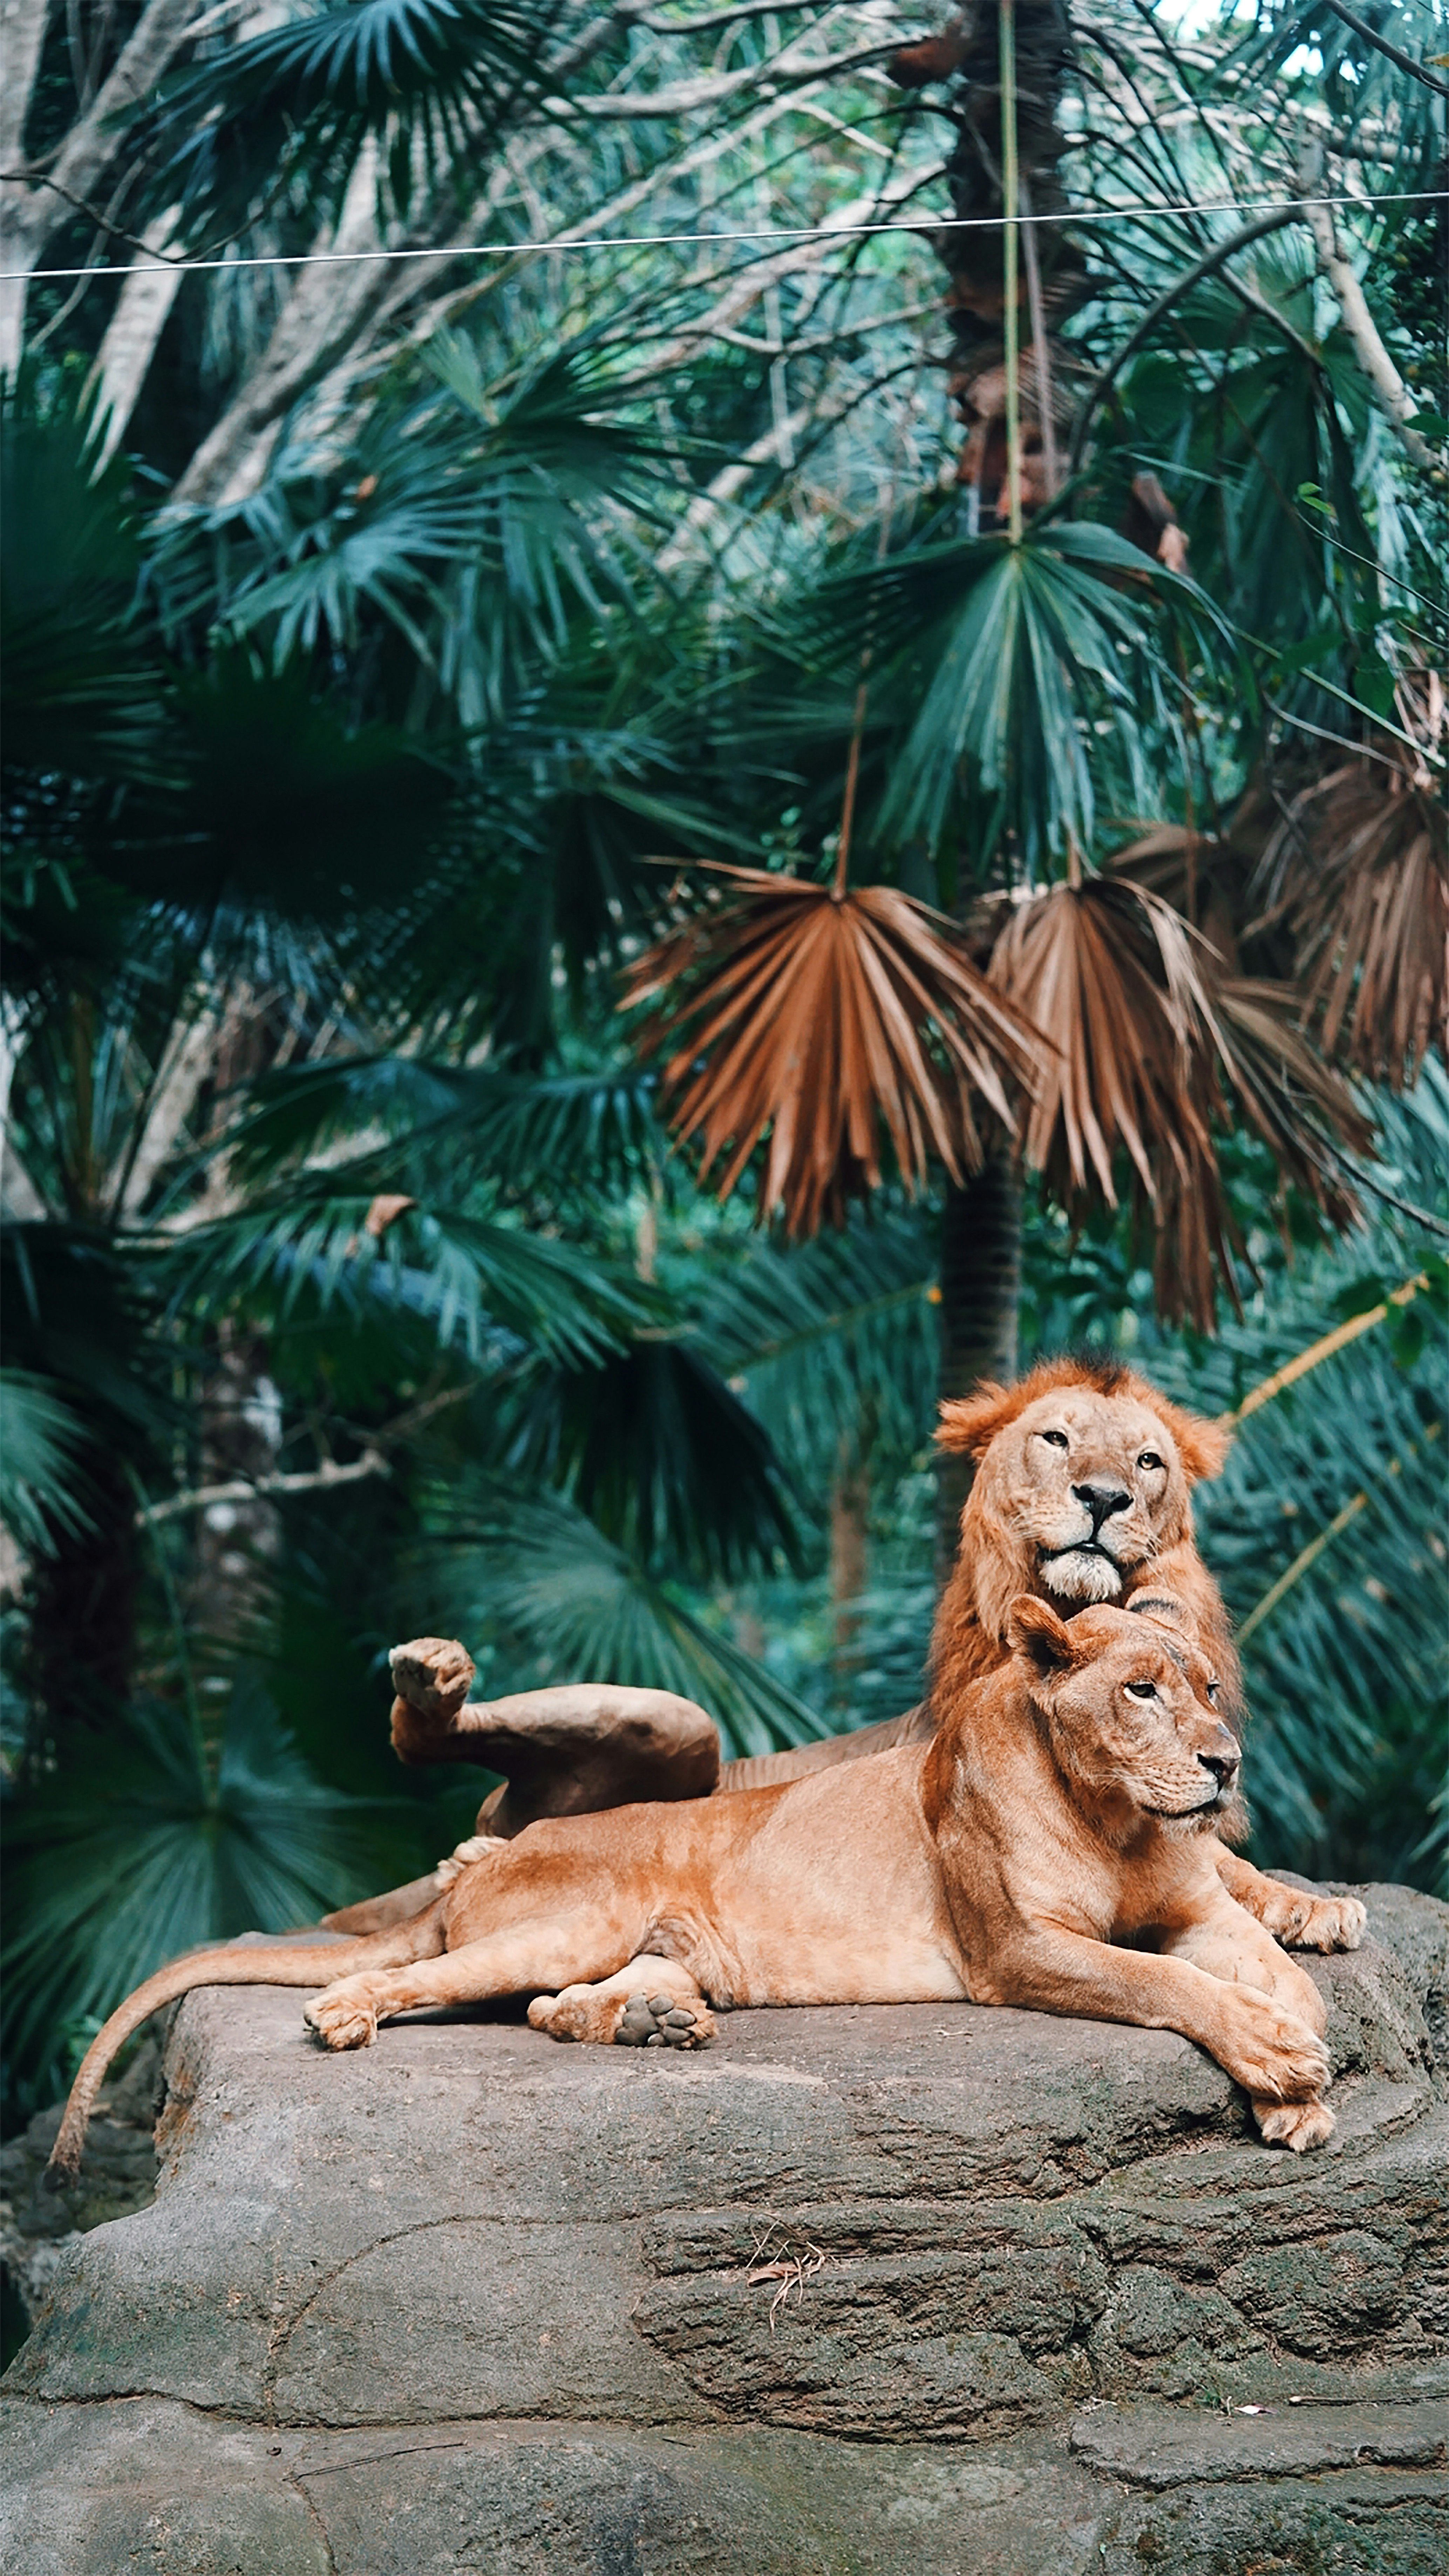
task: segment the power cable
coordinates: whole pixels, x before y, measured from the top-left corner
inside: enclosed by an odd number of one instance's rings
[[[885,221],[859,224],[765,227],[618,236],[579,236],[417,247],[377,247],[360,250],[242,255],[190,260],[159,256],[143,261],[0,272],[0,282],[33,282],[215,271],[478,258],[498,258],[643,247],[690,247],[737,242],[777,244],[898,234],[915,236],[1002,229],[1005,216],[943,217],[908,223]],[[1283,196],[1255,200],[1145,201],[1115,208],[1019,214],[1018,225],[1066,225],[1077,228],[1169,215],[1292,212],[1310,207],[1363,208],[1395,204],[1431,204],[1449,201],[1449,189],[1350,195]]]

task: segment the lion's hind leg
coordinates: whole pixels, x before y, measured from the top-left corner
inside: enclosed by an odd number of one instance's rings
[[[690,1972],[676,1961],[641,1953],[612,1976],[593,1984],[574,1983],[553,1996],[541,1995],[529,2006],[529,2024],[557,2039],[598,2045],[657,2046],[695,2050],[710,2045],[717,2033],[714,2019]]]
[[[327,2047],[340,2050],[370,2045],[380,2022],[411,2012],[493,2000],[501,1997],[555,1991],[578,1972],[598,1978],[609,1975],[627,1959],[634,1945],[616,1917],[601,1909],[580,1909],[576,1915],[563,1910],[466,1941],[447,1953],[406,1966],[345,1976],[315,1996],[304,2009],[304,2021]]]

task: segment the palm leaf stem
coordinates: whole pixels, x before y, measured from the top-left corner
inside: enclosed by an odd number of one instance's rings
[[[1285,1596],[1335,1540],[1369,1505],[1370,1495],[1361,1489],[1299,1553],[1243,1620],[1236,1632],[1236,1641],[1241,1647],[1273,1612]],[[1425,1426],[1423,1437],[1427,1441],[1437,1438],[1440,1426],[1436,1421]],[[1402,1472],[1402,1461],[1396,1457],[1388,1462],[1387,1473],[1392,1476]]]
[[[1237,1426],[1263,1405],[1363,1334],[1386,1320],[1391,1307],[1404,1307],[1431,1284],[1422,1271],[1390,1294],[1384,1301],[1342,1323],[1257,1384],[1236,1409],[1221,1416],[1223,1424]]]
[[[1021,455],[1018,249],[1019,245],[1019,186],[1017,136],[1015,36],[1015,0],[998,0],[1003,165],[1005,388],[1010,543],[1019,547],[1023,534]]]
[[[1343,1531],[1367,1508],[1369,1499],[1366,1492],[1360,1491],[1304,1548],[1248,1614],[1237,1630],[1237,1643],[1241,1646],[1272,1613],[1282,1599]]]

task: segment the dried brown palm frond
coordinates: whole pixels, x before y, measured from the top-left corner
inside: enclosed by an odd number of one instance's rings
[[[1248,880],[1261,849],[1261,837],[1251,855],[1244,856],[1232,834],[1221,836],[1182,825],[1156,824],[1145,828],[1131,843],[1113,852],[1107,864],[1112,872],[1158,895],[1199,930],[1228,972],[1236,974],[1240,969],[1239,930]]]
[[[1398,1089],[1413,1081],[1430,1046],[1449,1054],[1449,812],[1444,755],[1449,742],[1443,682],[1435,672],[1400,683],[1395,704],[1403,739],[1385,732],[1291,799],[1265,849],[1254,891],[1266,911],[1285,910],[1298,941],[1300,977],[1310,1012],[1321,1013],[1321,1044],[1368,1077]]]
[[[809,1235],[882,1180],[882,1129],[908,1188],[922,1183],[934,1154],[956,1180],[982,1164],[979,1104],[1003,1127],[1015,1129],[1009,1088],[1033,1086],[1042,1049],[1030,1024],[975,968],[957,925],[894,888],[832,886],[717,864],[703,871],[704,899],[628,970],[623,1008],[648,1010],[636,1041],[645,1055],[675,1045],[663,1069],[664,1096],[675,1136],[700,1141],[701,1178],[719,1166],[718,1195],[726,1198],[769,1131],[758,1209],[762,1221],[779,1209],[791,1234]]]
[[[1213,949],[1167,902],[1140,883],[1101,877],[1059,887],[1014,910],[994,949],[990,975],[1055,1045],[1025,1127],[1024,1152],[1065,1206],[1083,1208],[1094,1193],[1116,1206],[1115,1162],[1126,1152],[1138,1201],[1150,1208],[1157,1234],[1157,1294],[1163,1313],[1212,1327],[1216,1273],[1237,1303],[1236,1264],[1243,1251],[1223,1186],[1213,1130],[1228,1123],[1228,1092],[1271,1148],[1285,1176],[1310,1192],[1332,1222],[1347,1222],[1355,1204],[1338,1175],[1337,1148],[1364,1148],[1371,1136],[1344,1084],[1317,1057],[1295,1021],[1293,997],[1281,987],[1229,977]]]

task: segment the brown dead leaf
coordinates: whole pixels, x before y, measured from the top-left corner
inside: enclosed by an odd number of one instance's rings
[[[404,1194],[380,1194],[373,1198],[364,1221],[364,1233],[380,1243],[391,1226],[402,1215],[417,1204],[415,1198]]]
[[[1422,747],[1417,754],[1388,734],[1376,736],[1363,757],[1344,761],[1291,799],[1265,849],[1255,891],[1266,908],[1285,910],[1296,935],[1309,1012],[1321,1014],[1322,1045],[1368,1077],[1400,1090],[1414,1081],[1430,1046],[1449,1053],[1449,819],[1443,758],[1448,737],[1443,683],[1435,672],[1401,683],[1395,709],[1403,729]]]
[[[750,869],[712,866],[693,910],[628,970],[623,1008],[647,1011],[637,1042],[646,1056],[672,1045],[662,1086],[675,1136],[700,1142],[702,1178],[718,1166],[717,1194],[728,1197],[762,1139],[767,1141],[758,1208],[762,1222],[779,1208],[792,1235],[809,1235],[882,1180],[882,1126],[908,1189],[923,1183],[933,1153],[957,1181],[983,1161],[979,1106],[1010,1131],[1015,1125],[1009,1087],[1034,1088],[1040,1044],[1028,1021],[975,967],[957,924],[891,887],[867,886],[843,890]]]
[[[1099,878],[1056,888],[1013,910],[992,953],[991,976],[1053,1043],[1026,1125],[1024,1153],[1066,1207],[1083,1211],[1094,1193],[1116,1206],[1116,1158],[1125,1152],[1138,1202],[1150,1209],[1157,1235],[1157,1302],[1169,1318],[1189,1313],[1202,1329],[1212,1329],[1217,1278],[1237,1302],[1236,1263],[1243,1250],[1222,1183],[1214,1132],[1230,1118],[1229,1096],[1272,1149],[1283,1173],[1309,1192],[1335,1223],[1347,1222],[1355,1203],[1337,1175],[1336,1145],[1363,1149],[1372,1137],[1343,1082],[1321,1062],[1298,1023],[1294,996],[1283,987],[1228,976],[1216,951],[1163,899],[1135,881]]]

